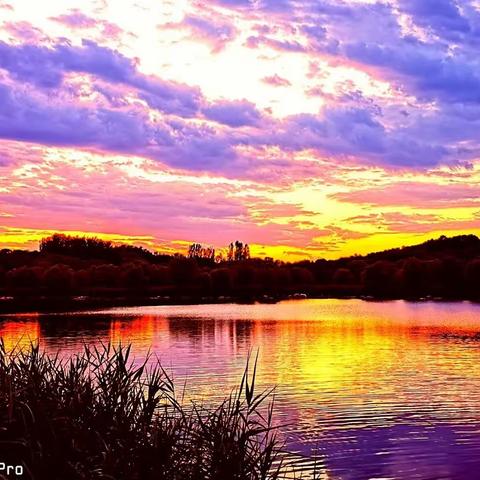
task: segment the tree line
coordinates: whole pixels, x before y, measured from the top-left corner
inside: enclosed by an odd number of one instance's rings
[[[247,296],[269,295],[280,298],[293,293],[305,293],[312,296],[369,296],[377,298],[414,298],[431,297],[480,299],[480,240],[474,234],[448,238],[444,236],[415,246],[393,249],[368,255],[329,260],[322,259],[289,263],[267,259],[251,258],[248,244],[236,240],[227,247],[225,257],[212,248],[193,242],[186,255],[168,255],[152,252],[145,248],[128,245],[118,245],[96,238],[56,234],[42,240],[38,251],[25,251],[4,249],[0,251],[0,289],[4,295],[18,296],[27,295],[80,295],[111,294],[160,295]]]

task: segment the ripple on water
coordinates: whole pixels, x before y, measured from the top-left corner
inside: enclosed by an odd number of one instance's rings
[[[83,314],[7,316],[0,319],[0,333],[7,346],[37,338],[45,349],[69,355],[82,349],[83,343],[113,342],[132,343],[135,356],[139,362],[151,351],[171,370],[181,388],[186,380],[188,397],[213,402],[222,398],[239,383],[248,352],[259,350],[257,388],[275,387],[276,417],[289,450],[295,453],[295,468],[305,474],[317,469],[325,479],[346,480],[388,479],[397,480],[474,480],[480,477],[480,411],[478,407],[480,379],[480,305],[453,303],[362,302],[355,300],[309,300],[298,302],[283,302],[277,305],[214,305],[133,308]]]

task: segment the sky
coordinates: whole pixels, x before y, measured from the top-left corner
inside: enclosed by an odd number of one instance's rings
[[[208,1],[108,0],[0,0],[0,247],[37,248],[39,239],[52,233],[87,234],[167,252],[185,251],[192,241],[221,248],[236,239],[249,243],[253,254],[287,260],[334,258],[412,244],[443,235],[480,233],[480,0],[212,0]]]

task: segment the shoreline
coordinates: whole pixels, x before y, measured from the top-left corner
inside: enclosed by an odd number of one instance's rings
[[[422,297],[377,297],[369,295],[316,295],[292,294],[291,295],[229,296],[193,296],[189,295],[169,296],[133,296],[111,297],[86,296],[68,297],[48,297],[42,296],[21,298],[17,297],[0,297],[0,315],[39,313],[45,314],[52,313],[63,313],[126,307],[161,306],[221,304],[274,304],[288,300],[313,300],[317,299],[330,300],[360,300],[368,302],[385,302],[402,300],[408,302],[466,302],[479,303],[479,299],[464,297],[434,297],[430,296]]]

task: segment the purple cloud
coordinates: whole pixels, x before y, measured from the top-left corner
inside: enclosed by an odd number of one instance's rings
[[[458,4],[452,0],[405,0],[402,4],[402,9],[413,17],[414,21],[423,27],[428,28],[437,34],[448,39],[455,40],[461,39],[464,34],[471,34],[473,30],[471,22],[461,11]]]
[[[202,98],[200,90],[196,88],[161,80],[156,77],[149,77],[139,73],[136,68],[135,62],[119,53],[90,41],[84,40],[81,47],[73,46],[67,43],[58,44],[51,48],[29,44],[21,45],[11,45],[0,41],[0,68],[7,70],[14,79],[33,84],[42,88],[59,88],[67,72],[87,73],[94,75],[108,82],[121,84],[135,88],[141,91],[141,96],[153,108],[170,113],[177,111],[183,115],[194,115],[199,109]]]
[[[95,27],[97,23],[96,20],[86,15],[77,9],[73,9],[68,13],[60,15],[56,17],[52,17],[51,20],[58,22],[75,29],[83,29]]]
[[[260,112],[256,109],[255,105],[245,100],[241,101],[221,101],[206,107],[202,110],[206,118],[207,118],[231,127],[257,126],[262,118]]]
[[[197,38],[201,40],[205,40],[212,45],[215,52],[219,51],[228,43],[235,39],[237,35],[237,30],[230,22],[193,15],[187,15],[180,24],[188,28],[193,34]]]
[[[176,167],[194,170],[218,170],[236,158],[235,154],[228,143],[215,130],[190,126],[183,122],[153,123],[149,120],[148,112],[137,107],[125,109],[94,108],[67,103],[53,102],[47,97],[34,96],[0,82],[0,138],[59,146],[74,146],[114,152],[140,155],[160,161]]]
[[[7,22],[2,26],[6,31],[15,38],[22,41],[26,42],[35,43],[39,43],[43,41],[47,38],[43,32],[39,29],[35,27],[30,23],[25,21],[18,22]]]

